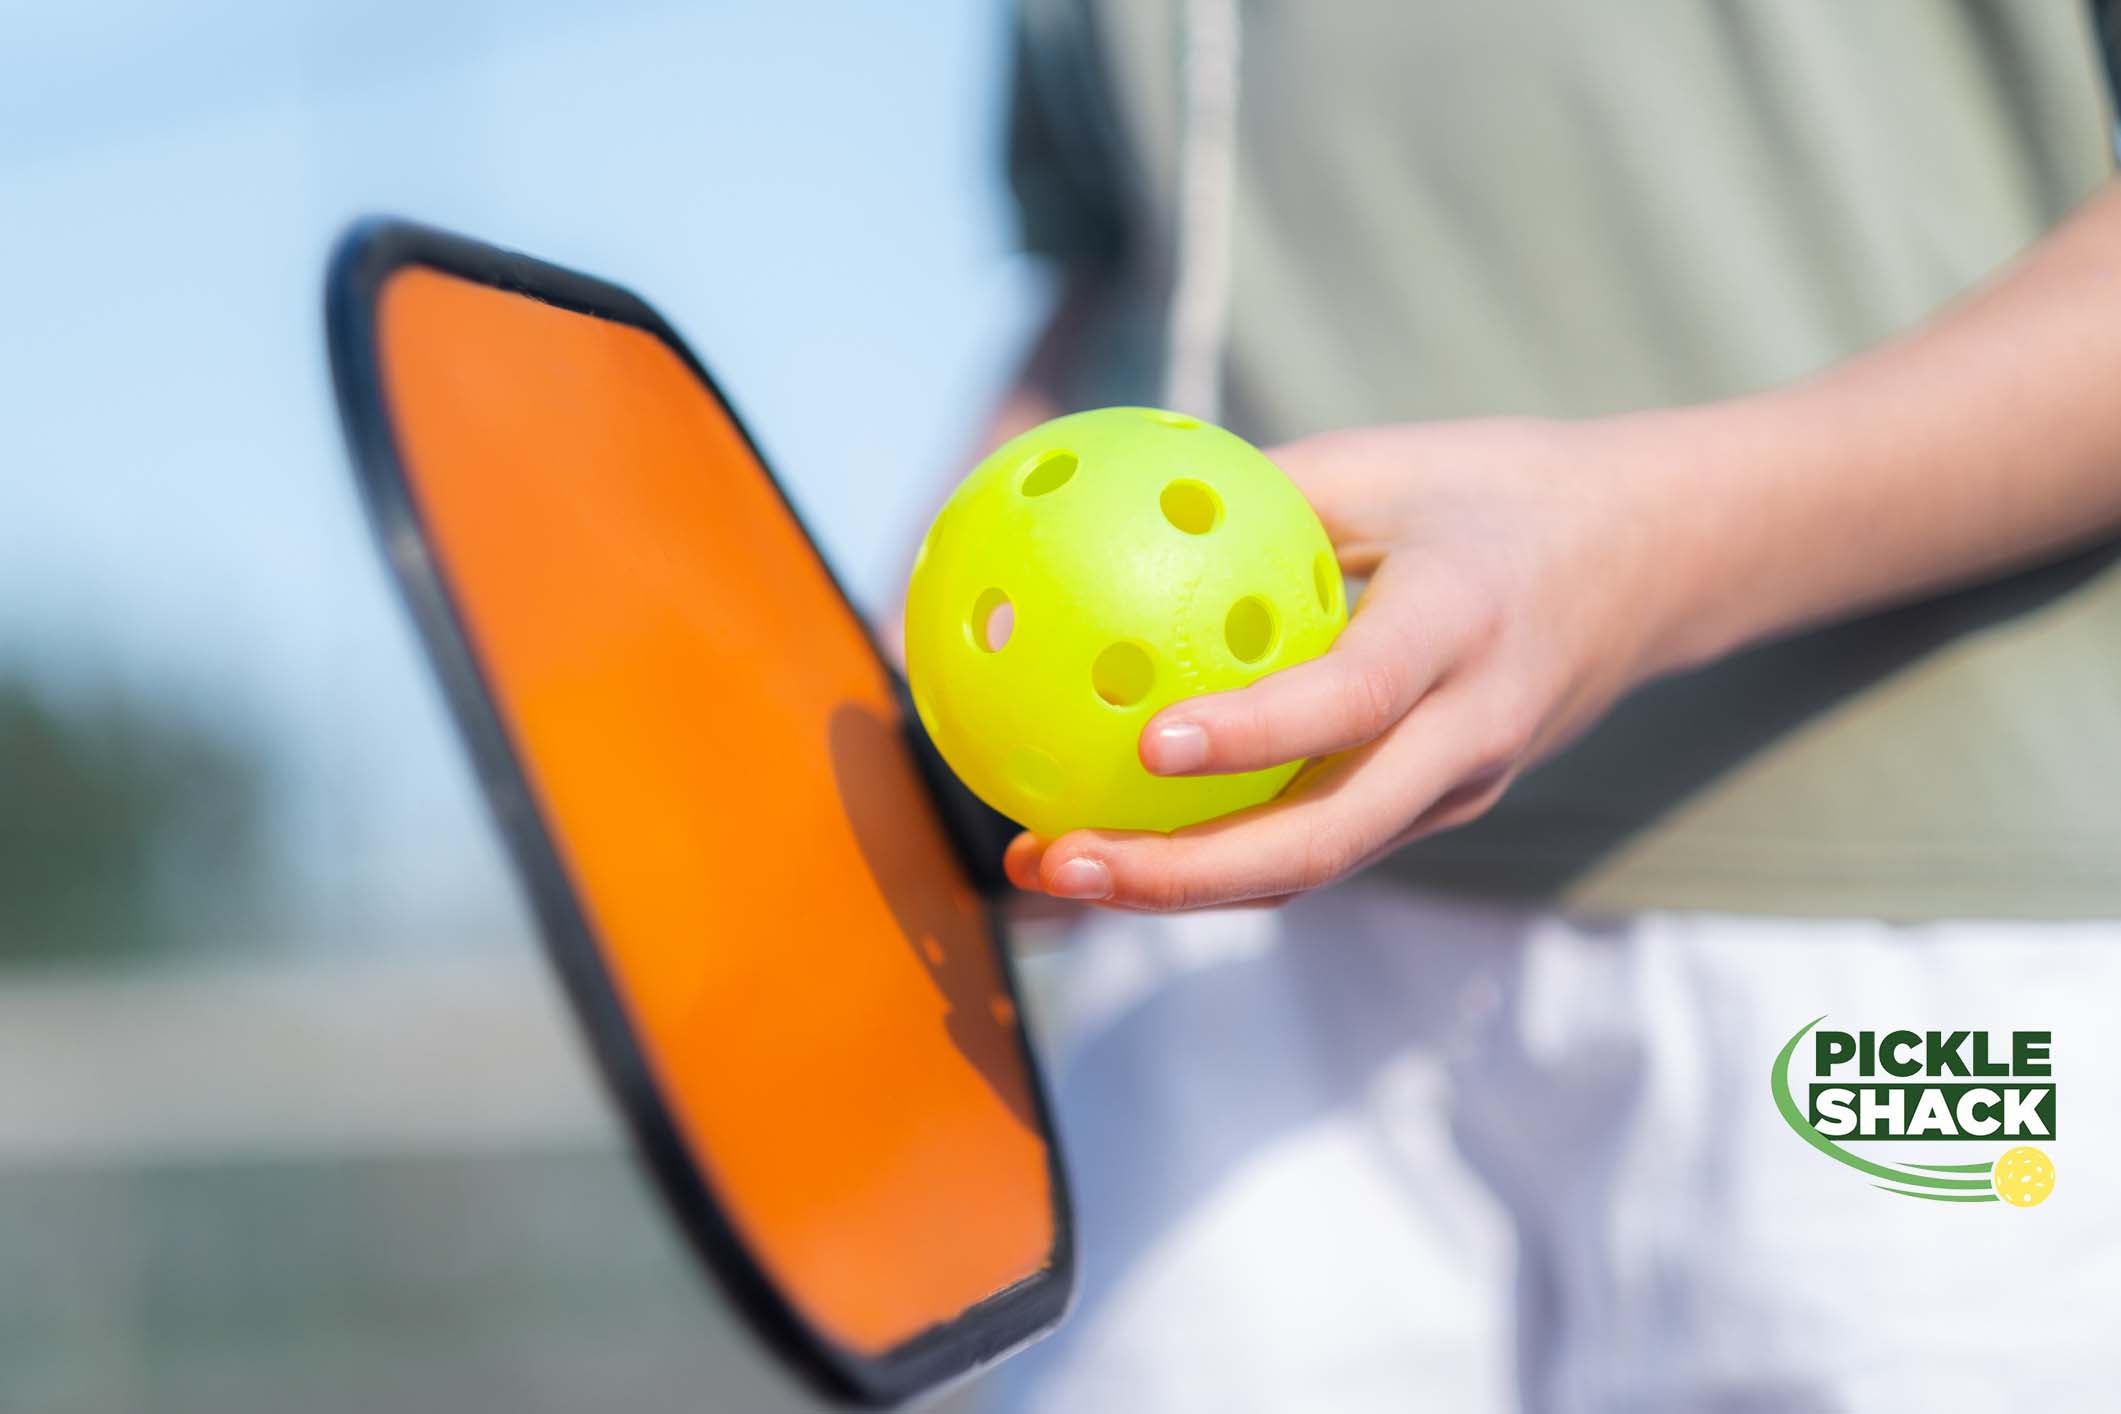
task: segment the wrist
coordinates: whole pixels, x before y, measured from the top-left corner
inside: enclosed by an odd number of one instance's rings
[[[1805,458],[1802,417],[1778,396],[1618,415],[1591,424],[1605,449],[1598,458],[1611,469],[1604,498],[1609,540],[1624,558],[1636,631],[1634,678],[1643,681],[1706,664],[1787,627],[1788,611],[1774,547],[1800,532],[1785,524],[1798,478],[1788,473]]]

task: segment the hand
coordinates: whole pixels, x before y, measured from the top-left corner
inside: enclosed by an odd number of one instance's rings
[[[1167,910],[1284,899],[1340,878],[1410,839],[1471,820],[1486,811],[1524,767],[1583,730],[1623,691],[1670,662],[1679,567],[1659,544],[1660,478],[1702,451],[1685,421],[1651,417],[1579,424],[1502,420],[1386,427],[1325,434],[1271,452],[1316,507],[1347,573],[1370,580],[1350,623],[1330,653],[1237,690],[1176,703],[1149,721],[1139,742],[1142,762],[1159,775],[1234,772],[1314,758],[1276,801],[1168,835],[1081,829],[1048,843],[1023,834],[1007,852],[1008,874],[1020,888],[1129,908]]]
[[[1316,757],[1278,801],[1167,836],[1078,831],[1048,843],[1019,837],[1006,862],[1019,887],[1131,908],[1168,909],[1283,898],[1338,878],[1408,839],[1469,820],[1488,808],[1523,768],[1582,730],[1634,683],[1772,635],[1989,576],[2121,533],[2121,407],[2111,388],[2121,357],[2121,182],[2111,182],[1990,286],[1921,328],[1796,385],[1711,405],[1574,424],[1496,421],[1380,428],[1312,438],[1274,453],[1316,505],[1348,571],[1372,578],[1354,618],[1331,653],[1236,691],[1172,705],[1144,729],[1141,759],[1158,773],[1241,770]]]

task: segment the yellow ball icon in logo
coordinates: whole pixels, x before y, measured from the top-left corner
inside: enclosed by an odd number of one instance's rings
[[[1292,482],[1262,453],[1234,434],[1180,414],[1121,406],[1061,417],[1012,439],[974,469],[937,516],[918,554],[906,597],[905,642],[909,685],[922,722],[948,764],[987,804],[1046,838],[1080,827],[1168,831],[1269,800],[1289,782],[1299,763],[1235,775],[1159,778],[1141,766],[1137,741],[1148,719],[1171,702],[1228,689],[1325,653],[1346,622],[1345,590],[1333,550],[1318,517]]]
[[[2005,1152],[1995,1163],[1992,1170],[1992,1184],[1998,1196],[2006,1202],[2019,1207],[2037,1206],[2051,1196],[2055,1180],[2054,1164],[2041,1149],[2031,1146],[2017,1146]]]

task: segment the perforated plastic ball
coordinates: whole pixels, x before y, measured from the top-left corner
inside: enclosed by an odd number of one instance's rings
[[[1240,686],[1325,652],[1346,622],[1345,590],[1327,535],[1303,495],[1271,461],[1240,437],[1183,415],[1144,408],[1109,408],[1055,419],[1008,442],[975,468],[939,513],[917,555],[906,604],[906,658],[916,709],[946,761],[974,792],[1000,812],[1048,839],[1078,826],[1168,831],[1268,800],[1285,787],[1299,763],[1235,775],[1164,778],[1148,773],[1137,754],[1140,732],[1156,711],[1181,699]]]

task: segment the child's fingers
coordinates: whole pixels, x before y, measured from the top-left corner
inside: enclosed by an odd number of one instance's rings
[[[1041,884],[1058,897],[1157,911],[1191,909],[1299,893],[1332,882],[1387,847],[1414,817],[1463,778],[1466,745],[1457,718],[1464,712],[1427,708],[1369,750],[1325,764],[1301,794],[1169,835],[1077,830],[1051,843],[1037,863]]]
[[[1005,875],[1016,888],[1030,892],[1043,892],[1038,873],[1039,859],[1046,845],[1029,831],[1016,835],[1006,847],[1003,862]]]

